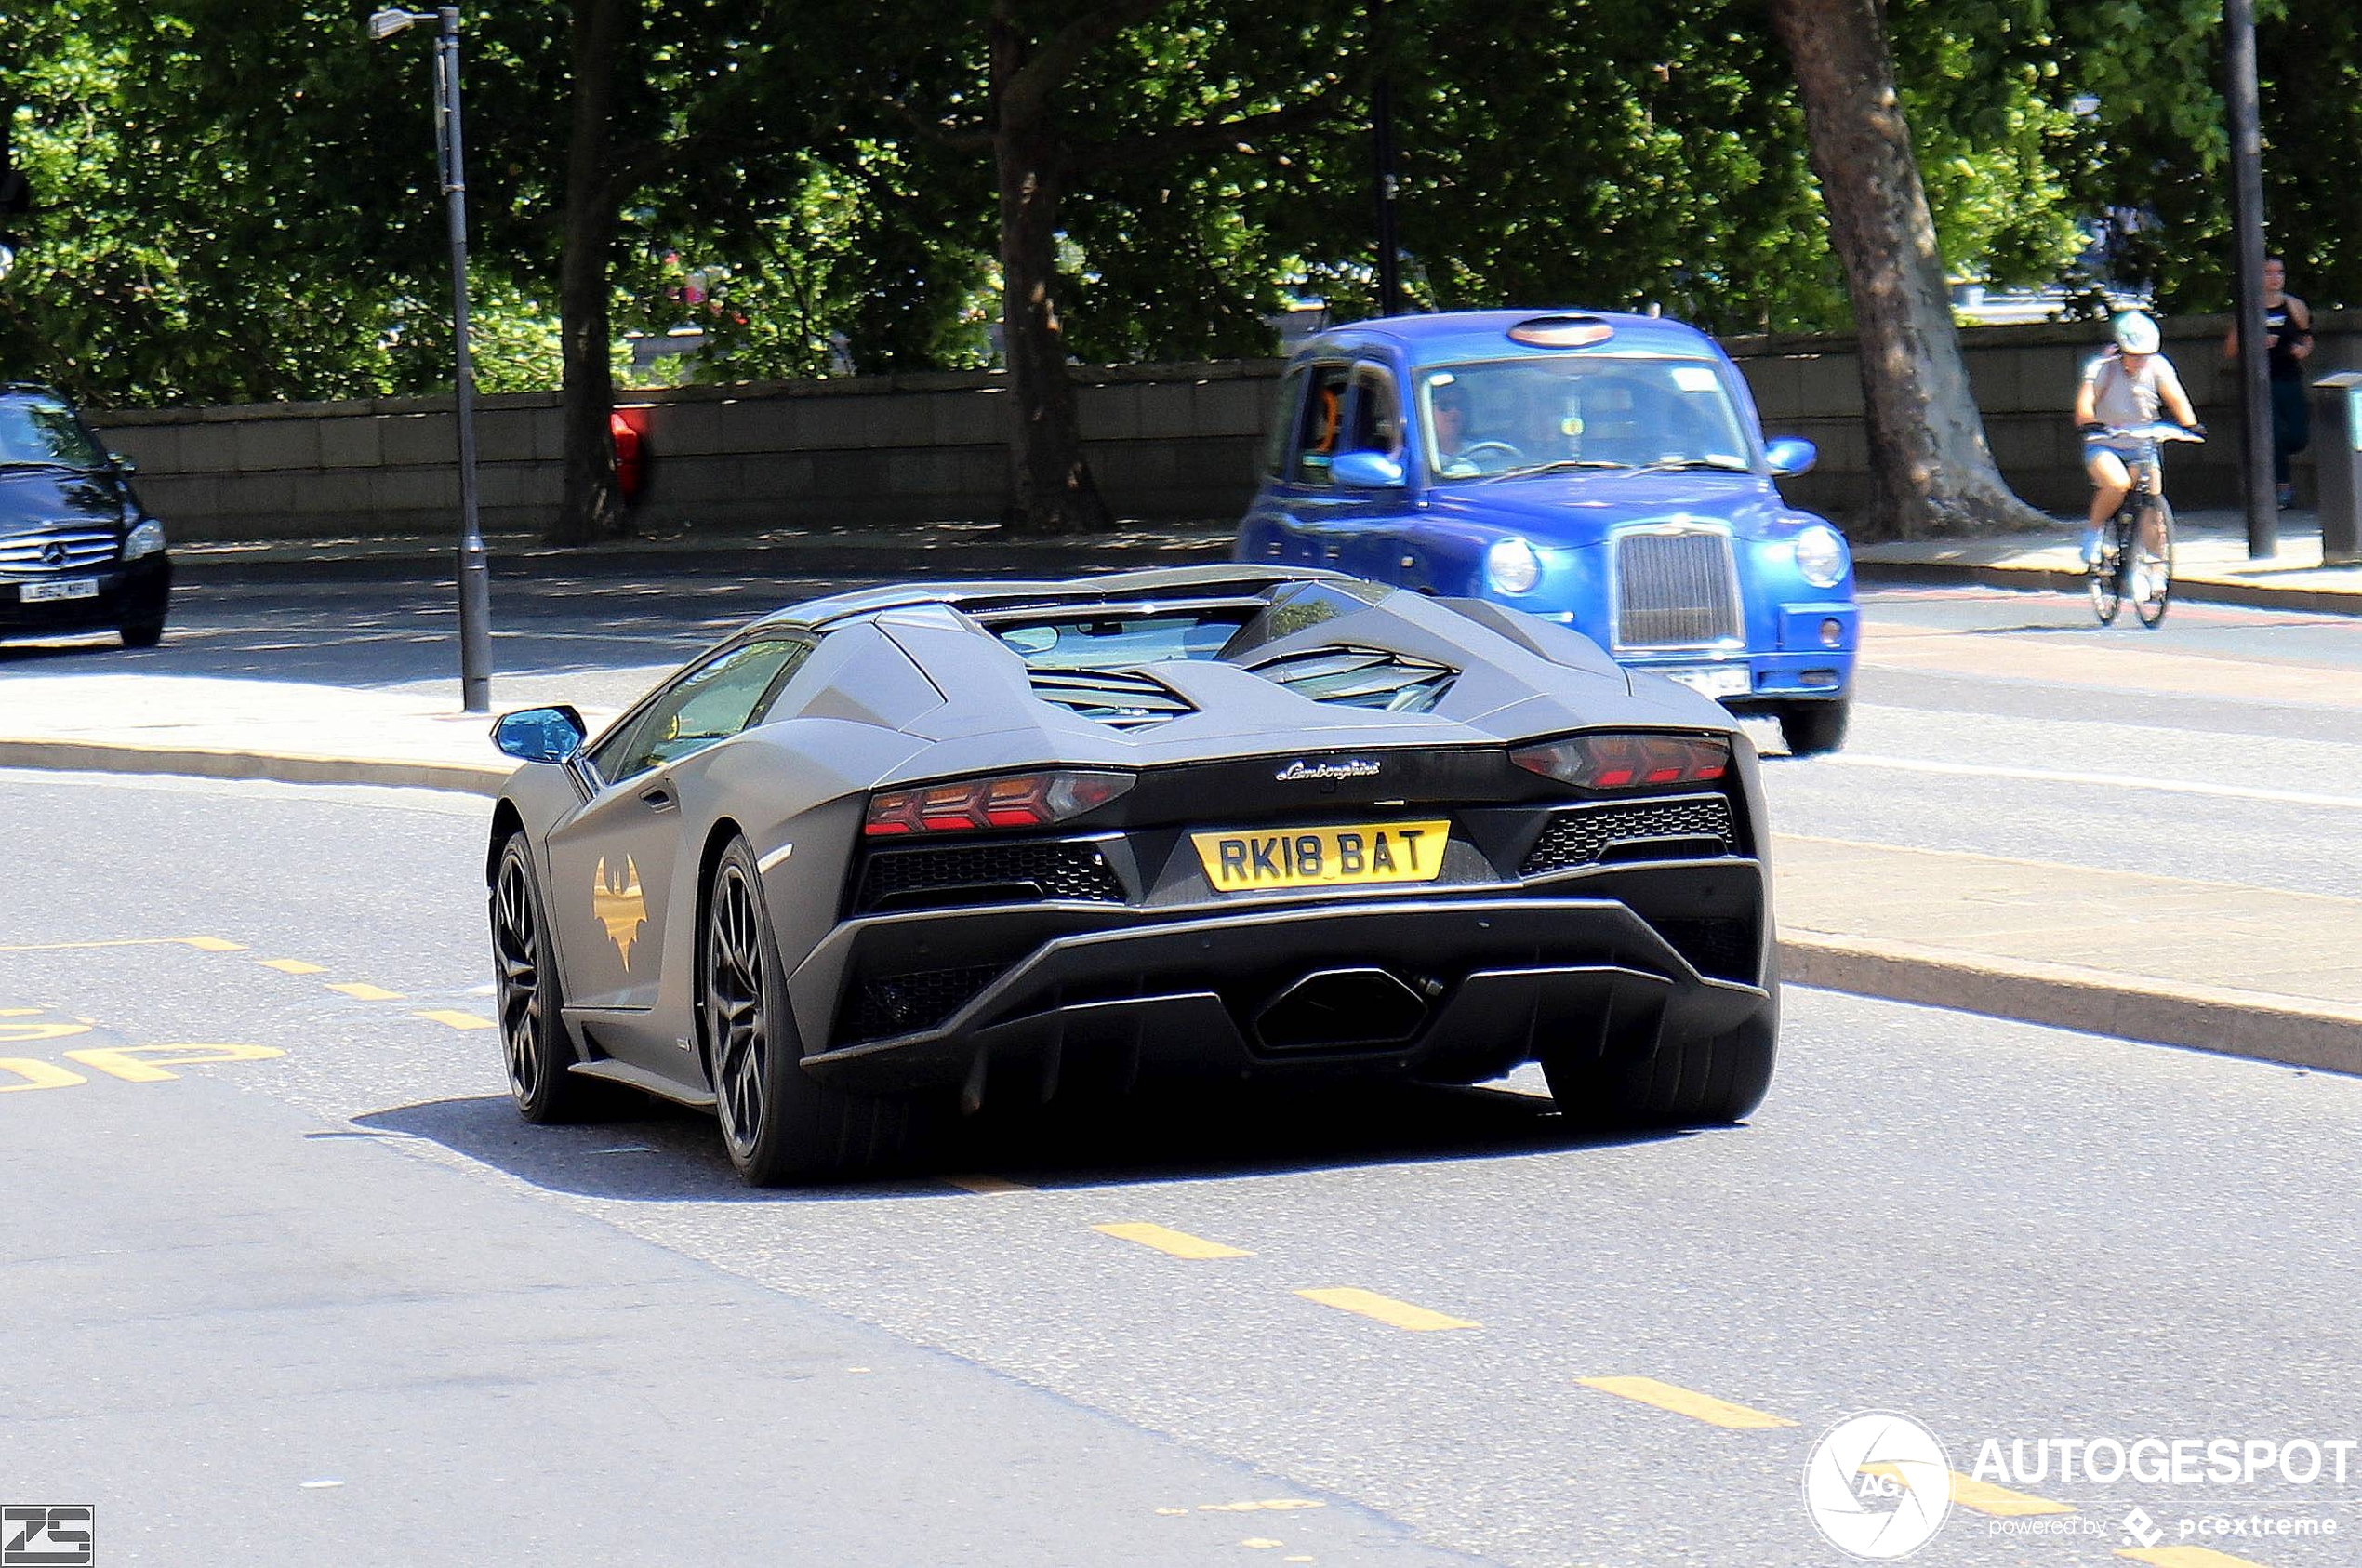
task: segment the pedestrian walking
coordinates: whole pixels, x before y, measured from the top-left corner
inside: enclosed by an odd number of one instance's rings
[[[2282,258],[2268,258],[2262,272],[2273,430],[2274,474],[2278,507],[2285,510],[2293,504],[2290,458],[2310,445],[2310,412],[2302,364],[2313,351],[2312,312],[2304,301],[2285,292],[2286,271]],[[2236,323],[2224,340],[2225,360],[2236,364],[2239,351]]]

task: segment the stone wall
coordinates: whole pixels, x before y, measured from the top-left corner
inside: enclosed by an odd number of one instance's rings
[[[734,529],[993,518],[1005,501],[1007,395],[998,373],[949,373],[677,389],[630,394],[626,405],[644,425],[650,481],[638,505],[647,526]],[[329,538],[449,532],[458,510],[449,399],[108,411],[93,419],[110,443],[139,464],[142,497],[182,539]],[[1233,518],[1250,497],[1281,368],[1276,360],[1160,366],[1077,367],[1080,409],[1090,462],[1119,515],[1166,520]],[[2103,336],[2096,326],[1976,328],[1964,334],[1971,374],[2003,472],[2029,500],[2056,511],[2080,511],[2085,489],[2067,411],[2080,366]],[[1771,432],[1805,435],[1822,447],[1819,468],[1784,485],[1794,501],[1844,516],[1862,493],[1866,451],[1853,341],[1844,337],[1777,337],[1732,340]],[[484,526],[493,532],[540,529],[557,506],[562,435],[554,393],[485,397],[478,421]],[[2232,504],[2237,495],[2236,387],[2219,355],[2222,319],[2170,323],[2166,344],[2218,439],[2206,448],[2177,448],[2169,458],[2173,493],[2188,505]],[[2325,316],[2313,370],[2362,366],[2362,315]],[[2310,483],[2309,461],[2300,458],[2300,491]]]

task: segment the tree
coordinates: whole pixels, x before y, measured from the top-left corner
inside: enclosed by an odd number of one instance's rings
[[[1769,0],[1773,26],[1794,64],[1813,166],[1827,208],[1832,242],[1844,266],[1858,337],[1868,436],[1871,496],[1856,525],[1870,538],[1985,532],[2043,524],[2049,521],[2015,497],[2001,478],[1987,445],[1950,312],[1946,272],[1896,84],[1882,0]]]

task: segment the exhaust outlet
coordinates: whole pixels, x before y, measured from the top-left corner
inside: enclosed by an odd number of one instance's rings
[[[1269,1050],[1281,1051],[1400,1045],[1414,1038],[1426,1022],[1431,999],[1387,970],[1372,967],[1325,969],[1307,974],[1282,990],[1254,1016],[1254,1027],[1260,1043]],[[1441,988],[1429,981],[1431,994],[1440,994]]]

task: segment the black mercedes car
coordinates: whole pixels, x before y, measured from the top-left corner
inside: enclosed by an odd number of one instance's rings
[[[0,385],[0,638],[119,631],[126,647],[149,647],[160,641],[166,619],[170,570],[163,525],[145,512],[129,482],[130,464],[107,451],[68,400],[49,389],[27,384]]]
[[[1036,1100],[1089,1079],[1120,1085],[1161,1075],[1375,1074],[1473,1083],[1536,1060],[1569,1116],[1611,1124],[1711,1124],[1744,1118],[1765,1094],[1776,1050],[1777,998],[1762,796],[1748,739],[1717,703],[1658,675],[1627,672],[1568,629],[1481,601],[1446,601],[1306,568],[1246,565],[1131,573],[1073,581],[905,585],[797,605],[750,626],[672,677],[594,739],[571,710],[532,710],[502,720],[498,743],[524,762],[497,806],[486,862],[503,1044],[512,1094],[528,1120],[565,1120],[601,1079],[717,1110],[730,1156],[750,1182],[857,1169],[898,1148],[924,1101]]]

